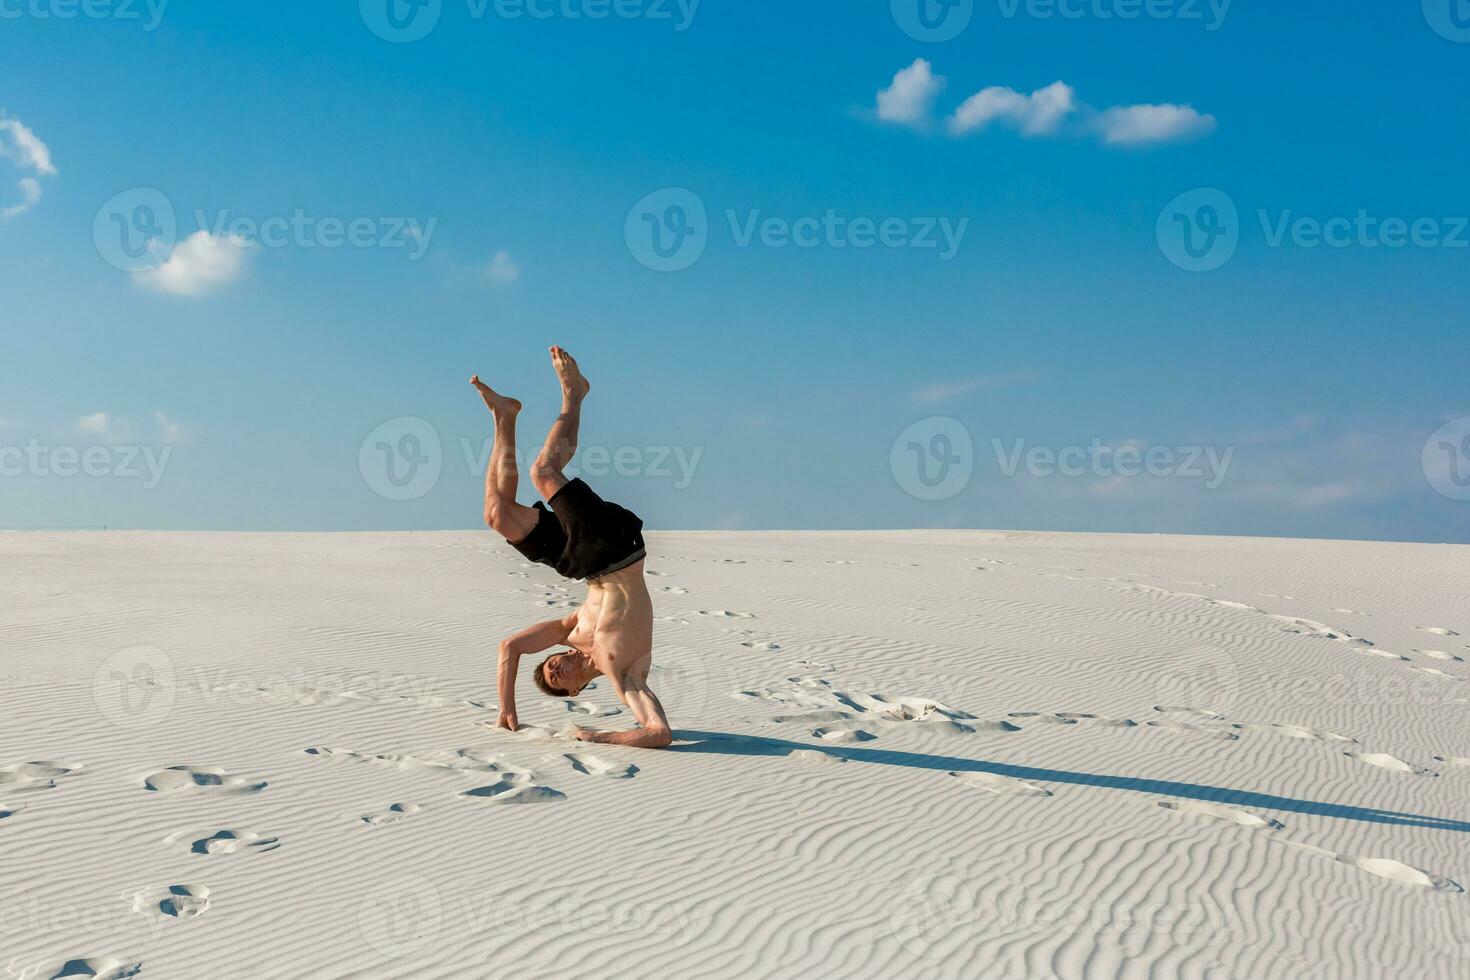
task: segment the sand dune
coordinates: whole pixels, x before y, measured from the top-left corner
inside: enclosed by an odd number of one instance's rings
[[[849,533],[675,533],[651,535],[650,582],[657,608],[655,687],[677,730],[673,748],[656,753],[569,741],[570,724],[622,729],[632,722],[603,683],[568,701],[543,698],[523,679],[520,734],[494,730],[496,641],[576,603],[581,592],[484,533],[322,535],[0,534],[0,651],[0,976],[201,977],[761,976],[1134,977],[1470,976],[1470,595],[1470,548],[1338,542],[954,531]]]

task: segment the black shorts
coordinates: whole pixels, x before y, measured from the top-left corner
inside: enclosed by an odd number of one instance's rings
[[[538,512],[538,524],[525,538],[512,544],[527,560],[550,566],[563,576],[572,579],[593,579],[636,563],[646,556],[641,519],[621,506],[603,500],[579,477],[568,482],[549,501],[551,511],[539,501],[534,505]]]

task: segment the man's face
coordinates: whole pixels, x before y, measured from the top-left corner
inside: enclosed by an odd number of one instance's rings
[[[550,685],[560,690],[567,691],[572,696],[579,694],[582,688],[580,681],[576,676],[575,666],[572,660],[571,651],[555,655],[548,659],[545,669],[545,676]]]

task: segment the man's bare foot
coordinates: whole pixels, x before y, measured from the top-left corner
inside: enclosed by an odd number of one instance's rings
[[[579,402],[586,397],[590,389],[590,382],[582,375],[575,359],[564,349],[557,345],[550,348],[553,365],[562,387],[564,398]]]
[[[470,383],[475,387],[488,407],[495,415],[501,416],[503,412],[513,416],[522,409],[522,404],[519,400],[498,394],[486,385],[475,375],[470,379]]]

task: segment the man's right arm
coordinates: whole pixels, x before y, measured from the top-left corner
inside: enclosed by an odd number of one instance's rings
[[[502,641],[500,645],[497,678],[499,709],[497,726],[514,731],[519,727],[516,714],[515,687],[520,656],[539,652],[566,641],[575,625],[575,612],[568,617],[544,622],[527,628]]]

